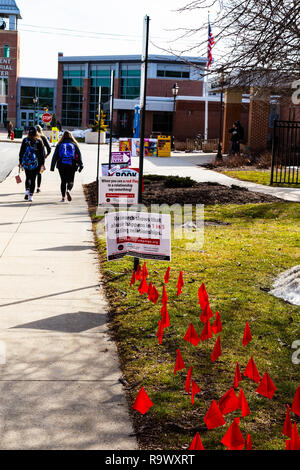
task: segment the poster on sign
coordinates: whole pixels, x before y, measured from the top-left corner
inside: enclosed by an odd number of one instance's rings
[[[145,139],[144,142],[145,142],[144,146],[145,152],[145,157],[157,157],[157,139]],[[139,157],[140,153],[140,139],[132,139],[132,157]]]
[[[132,205],[138,203],[138,176],[108,176],[106,177],[101,177],[99,180],[99,206],[112,205]],[[118,173],[122,171],[120,169]]]
[[[108,261],[113,261],[128,256],[140,258],[167,261],[171,261],[171,218],[170,214],[164,214],[141,212],[122,211],[120,212],[112,212],[105,215],[107,245],[107,257]]]
[[[124,168],[127,168],[127,165],[125,164],[114,165],[109,168],[109,164],[108,163],[106,164],[102,164],[102,176],[112,176],[117,172]]]
[[[131,165],[131,152],[112,152],[111,155],[111,163],[114,164],[124,164]]]
[[[131,152],[132,148],[131,140],[133,139],[127,138],[120,138],[119,141],[119,151],[122,152]]]

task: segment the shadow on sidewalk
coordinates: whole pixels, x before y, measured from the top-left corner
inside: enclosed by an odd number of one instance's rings
[[[70,245],[72,246],[63,246],[57,247],[47,248],[36,250],[37,251],[77,251],[92,250],[96,250],[96,247],[93,245],[86,246],[84,245],[75,246]]]

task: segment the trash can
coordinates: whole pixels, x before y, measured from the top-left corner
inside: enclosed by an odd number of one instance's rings
[[[21,128],[15,128],[14,132],[15,134],[15,138],[22,138],[23,136],[23,129]]]

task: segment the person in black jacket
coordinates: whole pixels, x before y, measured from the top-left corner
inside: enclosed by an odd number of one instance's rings
[[[233,124],[233,126],[230,130],[229,128],[229,133],[231,133],[231,142],[229,154],[230,156],[238,154],[240,150],[240,135],[239,128],[237,124],[237,122],[236,120]]]
[[[51,154],[51,148],[49,142],[47,138],[44,134],[42,129],[41,126],[37,125],[36,128],[39,136],[43,143],[45,152],[46,152],[45,159]],[[39,170],[37,178],[37,193],[40,193],[40,190],[42,178],[42,173],[45,169],[45,167],[40,167]]]
[[[57,166],[61,179],[61,190],[62,198],[61,202],[65,202],[66,195],[69,202],[73,199],[70,193],[73,187],[74,183],[75,174],[77,170],[81,172],[83,168],[82,158],[80,150],[77,142],[72,135],[70,131],[65,131],[57,145],[53,156],[50,170],[54,171]]]
[[[37,131],[35,127],[30,127],[28,131],[28,136],[23,139],[20,150],[19,155],[19,167],[25,170],[26,175],[25,188],[25,195],[24,199],[32,202],[34,191],[35,191],[36,179],[41,167],[45,164],[45,158],[44,147],[42,142],[38,135]]]

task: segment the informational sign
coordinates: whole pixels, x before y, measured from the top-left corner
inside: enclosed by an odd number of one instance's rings
[[[102,176],[112,176],[117,172],[124,168],[127,168],[127,165],[125,164],[114,165],[109,168],[109,164],[102,164]]]
[[[114,164],[121,164],[126,163],[124,164],[130,165],[131,163],[131,152],[123,151],[125,152],[112,152],[111,155],[111,163]]]
[[[128,205],[137,204],[138,202],[138,177],[134,176],[109,176],[107,177],[101,177],[99,180],[99,205],[103,206],[108,205],[120,205],[124,204]]]
[[[170,214],[164,214],[141,212],[122,211],[120,212],[113,212],[106,214],[107,257],[109,261],[120,259],[127,255],[139,258],[167,261],[171,261],[171,218]]]
[[[59,129],[54,127],[52,128],[51,137],[51,141],[52,143],[56,143],[58,142],[59,134]]]
[[[127,151],[131,152],[131,139],[129,138],[120,138],[119,141],[119,148],[120,152],[127,152]]]
[[[158,136],[158,143],[157,145],[158,157],[171,157],[171,136]]]
[[[52,119],[52,115],[49,113],[44,113],[42,116],[42,121],[45,123],[50,123]]]
[[[144,148],[145,156],[148,157],[157,157],[157,139],[145,139],[144,142]],[[133,137],[132,142],[132,156],[135,157],[139,157],[140,153],[140,139],[134,139]]]

